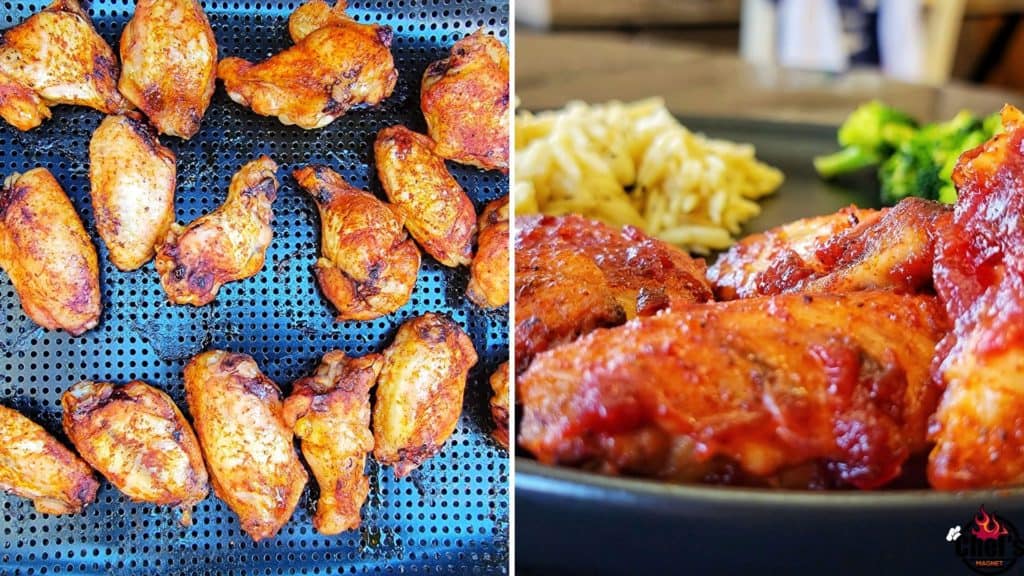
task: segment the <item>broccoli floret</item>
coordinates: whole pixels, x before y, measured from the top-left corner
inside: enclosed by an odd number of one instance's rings
[[[875,100],[860,106],[846,120],[838,131],[838,142],[843,148],[834,154],[816,157],[813,164],[821,177],[828,178],[880,163],[885,157],[915,134],[916,124],[913,119],[904,113]]]

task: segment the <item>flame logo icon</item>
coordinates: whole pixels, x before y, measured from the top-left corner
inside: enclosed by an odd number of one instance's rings
[[[1007,528],[1003,526],[994,515],[989,515],[986,511],[983,504],[974,519],[976,527],[971,530],[972,535],[981,540],[990,540],[997,539],[1008,534]]]

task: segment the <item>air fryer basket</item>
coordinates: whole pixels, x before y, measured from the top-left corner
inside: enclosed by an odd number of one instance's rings
[[[430,311],[448,314],[469,333],[481,358],[469,378],[461,422],[442,452],[404,480],[395,480],[391,471],[370,463],[371,490],[360,530],[329,537],[318,535],[309,520],[317,496],[312,482],[295,514],[276,538],[255,543],[240,530],[236,516],[213,494],[195,508],[193,527],[180,527],[174,510],[131,502],[105,481],[94,504],[77,516],[49,517],[36,513],[29,501],[1,495],[0,574],[391,574],[506,574],[508,554],[508,455],[489,438],[489,375],[508,355],[508,310],[483,311],[464,299],[469,270],[444,268],[426,254],[412,300],[398,312],[375,321],[337,323],[313,276],[312,266],[319,254],[319,222],[314,204],[289,175],[295,167],[314,162],[329,165],[355,185],[383,196],[373,165],[372,142],[379,129],[399,123],[425,131],[418,100],[421,77],[429,62],[444,57],[454,41],[482,26],[508,43],[508,5],[501,1],[404,0],[352,1],[348,11],[360,21],[391,25],[399,77],[395,93],[378,108],[355,110],[323,129],[309,132],[263,117],[229,101],[220,83],[199,133],[190,141],[162,137],[178,156],[177,220],[185,224],[221,204],[231,176],[243,164],[263,152],[279,163],[281,187],[274,208],[274,236],[264,269],[254,278],[224,285],[214,303],[200,308],[168,305],[152,263],[133,273],[118,272],[96,232],[88,192],[88,141],[103,115],[83,108],[56,106],[53,119],[25,134],[0,122],[0,176],[43,166],[51,170],[73,201],[99,251],[104,309],[100,325],[80,338],[38,328],[26,318],[6,275],[0,274],[0,403],[16,408],[61,438],[59,396],[82,378],[121,383],[140,378],[166,391],[185,409],[181,370],[191,356],[209,347],[249,353],[287,395],[294,380],[312,371],[327,350],[338,348],[356,356],[383,349],[405,319]],[[203,1],[218,41],[220,57],[264,58],[288,46],[287,17],[300,1],[284,2]],[[508,192],[507,178],[499,173],[448,164],[479,210],[486,202]],[[135,4],[130,0],[97,0],[83,3],[100,33],[115,47]],[[44,7],[46,1],[0,2],[0,27],[11,27]]]

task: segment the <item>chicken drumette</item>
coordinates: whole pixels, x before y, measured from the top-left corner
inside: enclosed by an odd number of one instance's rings
[[[479,306],[487,308],[499,307],[508,303],[509,295],[509,207],[509,197],[507,195],[488,203],[479,219],[479,229],[477,250],[470,265],[471,277],[467,291],[468,298]]]
[[[507,449],[509,445],[509,425],[510,405],[509,382],[509,371],[508,362],[503,362],[490,377],[490,383],[493,393],[490,402],[490,408],[495,427],[491,436],[502,446]]]

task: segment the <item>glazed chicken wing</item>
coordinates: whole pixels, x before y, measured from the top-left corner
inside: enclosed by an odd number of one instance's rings
[[[296,180],[316,200],[321,220],[322,257],[317,261],[315,269],[319,283],[325,295],[338,310],[337,320],[370,320],[390,313],[402,307],[410,297],[416,282],[420,263],[420,252],[403,228],[403,218],[400,212],[367,192],[354,188],[339,175],[325,166],[314,165],[298,169],[293,173]]]
[[[508,303],[509,295],[509,197],[506,195],[489,203],[485,208],[479,219],[479,230],[477,250],[470,265],[471,277],[467,291],[467,297],[477,305],[486,308],[493,308],[503,306]]]
[[[180,509],[182,525],[191,526],[191,508],[206,497],[208,492],[208,476],[196,437],[180,410],[166,394],[140,381],[134,381],[118,388],[111,384],[83,381],[66,391],[61,398],[64,430],[83,458],[133,501],[175,506]]]
[[[472,257],[472,244],[476,229],[476,214],[472,203],[462,188],[449,172],[442,158],[433,152],[433,144],[430,139],[403,126],[394,126],[380,131],[374,145],[378,174],[388,198],[404,214],[407,229],[424,250],[445,266],[453,267],[470,264]]]
[[[131,102],[145,113],[159,133],[188,139],[197,133],[215,89],[217,61],[217,44],[208,20],[198,0],[140,0],[136,3],[134,15],[124,28],[120,43],[120,52],[123,68],[118,86],[121,93]]]
[[[0,117],[22,131],[34,128],[51,116],[50,107],[59,104],[70,104],[90,107],[109,114],[119,113],[127,109],[127,104],[117,89],[119,66],[112,49],[95,30],[87,14],[75,0],[55,0],[49,7],[4,32],[0,47]]]
[[[986,143],[961,155],[952,177],[959,193],[951,232],[940,241],[936,259],[935,286],[956,326],[941,346],[935,373],[946,389],[930,435],[937,445],[930,455],[928,474],[932,487],[948,490],[1024,485],[1024,429],[1021,425],[1021,415],[1024,411],[1024,223],[1024,187],[1020,176],[1024,171],[1024,114],[1008,105],[1002,111],[1004,130]]]
[[[291,516],[300,498],[308,477],[295,451],[292,432],[283,419],[280,392],[275,383],[265,376],[250,355],[210,350],[193,358],[185,368],[184,381],[187,401],[215,492],[239,517],[242,529],[256,541],[275,536]]]
[[[734,465],[747,477],[771,484],[801,466],[822,463],[828,484],[875,488],[895,479],[907,457],[926,448],[926,425],[940,394],[928,373],[935,346],[946,330],[942,309],[934,297],[877,292],[859,292],[842,295],[788,295],[680,307],[655,316],[640,318],[618,328],[597,330],[575,342],[539,355],[517,382],[517,400],[524,406],[519,442],[542,462],[586,465],[611,473],[625,472],[685,481],[709,479]]]
[[[931,287],[935,242],[949,226],[951,211],[937,202],[916,198],[907,198],[894,207],[878,211],[848,207],[832,215],[804,219],[743,239],[722,256],[707,273],[718,298],[724,300],[793,292],[810,293],[833,293],[877,289],[889,289],[901,292],[914,293]]]
[[[237,58],[226,58],[218,65],[218,74],[232,100],[264,116],[276,116],[282,123],[308,129],[324,127],[356,105],[376,105],[391,94],[397,81],[397,73],[389,47],[393,36],[391,28],[386,26],[359,24],[345,14],[345,1],[339,0],[334,9],[328,9],[321,0],[313,0],[313,8],[299,7],[289,27],[296,44],[264,61],[256,64]]]
[[[446,159],[487,169],[497,169],[507,173],[509,153],[509,62],[508,51],[502,42],[481,29],[455,43],[448,58],[432,63],[425,71],[421,86],[421,108],[427,123],[429,136],[436,142],[435,152]]]
[[[89,466],[38,425],[13,409],[0,406],[0,491],[14,494],[32,500],[37,511],[44,514],[74,514],[82,511],[86,505],[94,501],[99,485]]]
[[[49,329],[62,329],[76,336],[96,326],[102,313],[97,254],[71,202],[51,173],[44,168],[37,168],[22,174],[15,174],[7,178],[0,193],[0,266],[9,276],[27,316],[42,327]]]
[[[284,419],[302,441],[302,451],[315,476],[320,489],[320,496],[313,521],[318,532],[327,536],[358,528],[361,521],[360,511],[369,491],[369,481],[364,472],[366,456],[373,450],[374,440],[370,425],[371,410],[369,394],[377,379],[383,362],[382,355],[373,354],[357,358],[348,357],[341,351],[332,351],[325,355],[315,374],[295,382],[292,394],[284,402]]]
[[[272,204],[277,194],[276,163],[265,155],[245,165],[233,176],[225,203],[212,212],[194,221],[185,228],[175,223],[157,248],[155,265],[170,300],[177,304],[205,305],[214,300],[221,286],[228,282],[246,279],[258,273],[263,267],[266,251],[272,239]]]
[[[477,355],[470,339],[459,326],[445,316],[428,313],[405,322],[399,329],[394,341],[384,352],[384,362],[379,379],[373,416],[374,456],[382,465],[392,465],[398,478],[404,477],[440,450],[454,430],[462,411],[463,397],[468,371],[477,361]]]
[[[174,220],[174,197],[176,181],[175,154],[159,142],[154,132],[137,114],[128,113],[120,116],[108,116],[95,131],[90,142],[90,169],[91,197],[99,234],[106,244],[112,262],[123,271],[136,270],[154,257],[156,245],[164,239]]]
[[[495,427],[491,436],[502,446],[508,450],[509,444],[509,416],[510,412],[509,375],[508,362],[503,362],[490,377],[490,383],[493,393],[490,403],[490,408]]]

